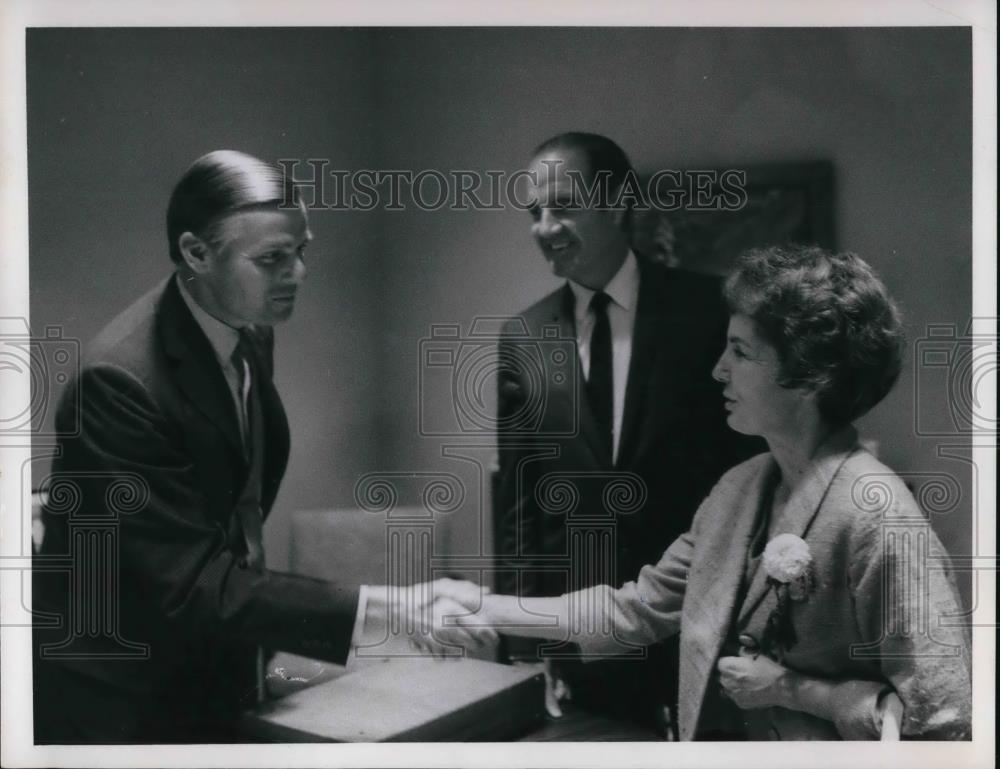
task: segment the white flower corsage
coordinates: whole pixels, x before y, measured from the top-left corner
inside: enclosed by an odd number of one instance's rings
[[[768,542],[762,557],[762,565],[767,575],[768,584],[775,591],[777,603],[768,618],[761,643],[761,648],[781,661],[785,653],[795,645],[797,639],[791,619],[790,601],[801,602],[807,600],[815,585],[814,566],[809,546],[802,538],[788,533],[776,536]]]
[[[814,588],[814,573],[813,562],[809,545],[799,537],[788,533],[778,535],[768,542],[762,557],[762,564],[768,577],[769,582],[787,586],[790,598],[795,601],[805,601]]]

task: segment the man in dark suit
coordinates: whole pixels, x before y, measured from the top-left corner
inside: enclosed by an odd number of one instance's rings
[[[275,499],[289,454],[289,426],[273,381],[273,325],[288,319],[305,272],[304,253],[311,236],[304,207],[296,204],[295,188],[279,169],[242,153],[218,151],[200,158],[180,180],[171,198],[166,223],[175,273],[117,317],[98,335],[57,413],[61,452],[55,461],[44,516],[45,536],[35,568],[35,738],[40,743],[220,742],[235,739],[234,719],[260,695],[258,647],[279,648],[342,663],[358,634],[400,610],[427,611],[434,593],[443,601],[463,587],[448,580],[404,590],[390,603],[388,592],[352,583],[349,574],[342,585],[268,570],[262,543],[262,524]],[[433,648],[433,638],[417,639]]]
[[[696,508],[723,471],[752,452],[726,425],[722,399],[710,371],[724,345],[727,316],[717,279],[650,264],[630,247],[631,208],[627,178],[635,174],[625,153],[611,140],[594,134],[572,133],[557,136],[537,148],[531,167],[532,230],[544,257],[566,284],[531,307],[506,327],[500,346],[499,417],[500,470],[496,506],[500,593],[555,595],[600,583],[619,584],[636,576],[643,565],[656,562],[670,543],[687,529]],[[514,662],[548,657],[559,689],[567,686],[575,704],[665,733],[663,706],[677,702],[676,644],[641,650],[622,648],[623,658],[583,664],[567,657],[573,650],[505,638],[508,655]],[[566,339],[574,341],[577,355],[565,355]]]

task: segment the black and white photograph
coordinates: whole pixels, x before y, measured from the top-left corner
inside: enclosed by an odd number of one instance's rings
[[[3,766],[45,766],[993,766],[995,761],[996,147],[996,9],[988,2],[841,6],[620,3],[514,3],[506,8],[305,3],[179,3],[176,9],[14,2],[3,9],[3,277],[0,281],[0,435]]]

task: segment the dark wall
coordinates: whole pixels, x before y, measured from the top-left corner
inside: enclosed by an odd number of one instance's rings
[[[224,145],[268,157],[323,157],[339,168],[507,170],[523,167],[534,144],[559,131],[584,128],[618,140],[640,170],[735,166],[828,158],[836,169],[836,238],[841,248],[855,250],[878,269],[906,313],[911,355],[895,392],[858,426],[892,467],[912,472],[951,474],[963,496],[952,511],[934,516],[934,524],[953,553],[970,552],[972,483],[968,465],[937,456],[944,439],[917,436],[914,392],[919,381],[922,407],[938,422],[948,418],[948,378],[913,367],[915,345],[931,322],[965,325],[971,313],[971,37],[963,29],[495,29],[36,31],[28,35],[28,79],[32,324],[60,323],[83,338],[169,269],[161,220],[170,185],[194,156]],[[279,331],[279,380],[293,428],[293,461],[266,536],[279,557],[287,545],[287,513],[302,507],[353,506],[352,487],[360,473],[377,470],[453,472],[478,485],[475,465],[442,457],[443,441],[419,435],[420,414],[442,421],[452,407],[450,391],[434,391],[419,405],[420,343],[434,323],[470,324],[477,315],[512,315],[556,286],[531,241],[527,215],[517,211],[420,211],[411,206],[401,212],[316,212],[309,281],[294,319]],[[482,496],[474,492],[453,519],[452,549],[473,553],[487,540]]]

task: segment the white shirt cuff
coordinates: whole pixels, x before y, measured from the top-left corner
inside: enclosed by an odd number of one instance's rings
[[[352,650],[356,649],[361,642],[364,630],[368,596],[368,585],[361,585],[359,589],[357,610],[350,644]]]

